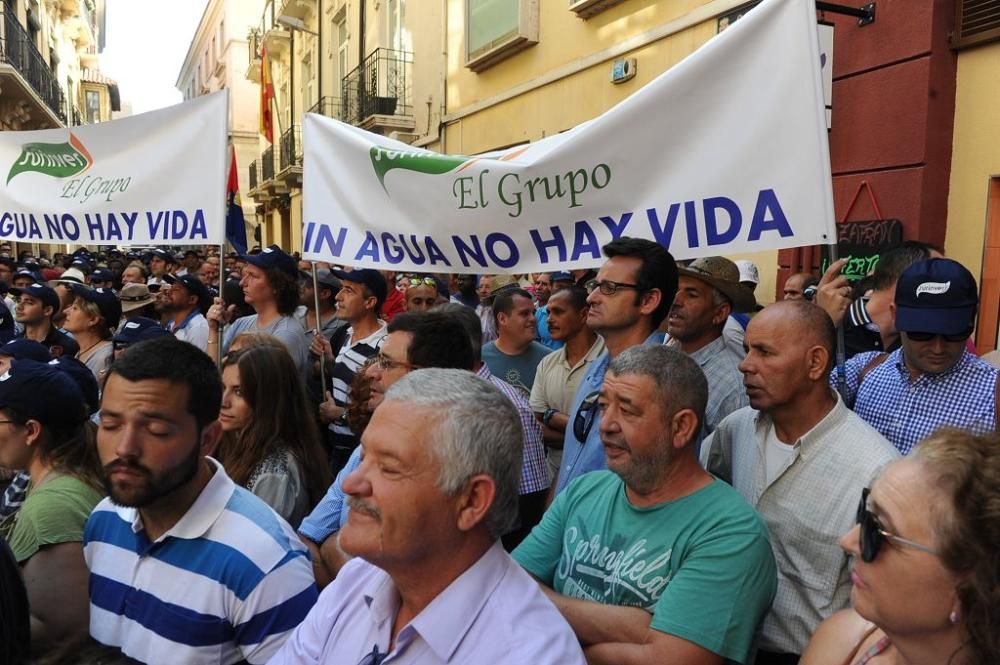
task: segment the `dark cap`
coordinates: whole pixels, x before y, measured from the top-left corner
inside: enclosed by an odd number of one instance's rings
[[[896,309],[895,328],[902,332],[923,332],[947,335],[956,335],[968,331],[974,324],[978,302],[977,286],[974,277],[965,267],[953,260],[945,258],[931,258],[913,264],[906,269],[899,278],[896,285],[895,300]]]
[[[151,257],[156,257],[161,259],[168,263],[175,263],[177,262],[176,258],[174,254],[166,250],[157,248],[151,251]]]
[[[550,278],[553,283],[561,281],[570,282],[576,282],[570,272],[562,271],[558,271],[550,274]]]
[[[75,284],[69,284],[71,291],[78,297],[96,304],[109,329],[114,329],[118,326],[122,313],[121,301],[111,289],[105,288],[92,288],[87,286]]]
[[[57,294],[53,288],[47,285],[38,283],[34,283],[25,287],[19,288],[15,287],[10,289],[9,292],[14,295],[26,295],[40,301],[43,305],[52,307],[54,315],[60,310],[60,300]]]
[[[385,300],[388,294],[385,279],[379,271],[372,269],[359,269],[348,272],[339,270],[331,270],[330,272],[342,281],[348,281],[366,286],[377,299],[377,306],[380,306]]]
[[[325,269],[318,269],[316,272],[318,284],[325,286],[336,291],[341,288],[341,281],[335,276],[331,270]],[[312,283],[312,273],[308,271],[299,270],[300,279]]]
[[[26,418],[37,420],[44,425],[76,425],[86,420],[84,397],[78,385],[67,373],[52,365],[25,359],[14,361],[8,371],[0,376],[0,408],[12,408]]]
[[[172,284],[175,286],[179,285],[183,287],[191,294],[197,296],[198,300],[198,310],[206,310],[211,304],[212,298],[206,285],[196,276],[192,274],[186,274],[179,277],[174,277]]]
[[[100,398],[97,380],[92,371],[83,363],[72,356],[64,355],[49,361],[48,365],[58,368],[75,381],[81,391],[87,407],[88,414],[92,414],[98,411],[100,407]]]
[[[297,281],[298,275],[297,261],[290,255],[285,252],[277,245],[272,245],[255,254],[242,256],[238,258],[248,263],[264,270],[268,270],[275,269],[283,271]]]
[[[114,335],[113,341],[117,343],[132,344],[149,339],[173,336],[170,332],[161,327],[157,321],[144,317],[135,317],[127,321],[120,331]]]
[[[104,282],[113,281],[114,277],[110,270],[106,268],[98,268],[91,273],[90,278],[91,283],[98,282]]]
[[[35,271],[31,270],[27,268],[21,268],[12,276],[12,281],[21,278],[26,277],[31,279],[35,282],[41,281],[41,276]]]
[[[39,362],[48,362],[51,358],[48,348],[42,344],[36,341],[22,338],[16,338],[0,346],[0,356],[5,356],[13,358],[16,360],[27,359]]]

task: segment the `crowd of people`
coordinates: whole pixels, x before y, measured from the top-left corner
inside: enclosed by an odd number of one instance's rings
[[[979,307],[976,281],[967,269],[924,243],[908,241],[883,252],[872,276],[850,283],[835,261],[823,275],[790,274],[779,303],[758,305],[756,265],[719,256],[679,262],[655,242],[623,237],[604,245],[600,268],[525,275],[412,274],[309,263],[274,246],[224,256],[210,248],[13,256],[0,245],[0,618],[0,663],[487,663],[747,665],[994,665],[1000,658],[1000,371],[971,344]],[[838,328],[848,357],[838,364]]]

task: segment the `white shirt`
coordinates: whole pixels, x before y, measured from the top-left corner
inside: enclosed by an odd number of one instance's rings
[[[197,314],[185,322],[183,326],[175,330],[173,321],[169,322],[168,329],[174,334],[177,339],[188,342],[206,352],[209,333],[209,326],[207,320],[201,313]]]

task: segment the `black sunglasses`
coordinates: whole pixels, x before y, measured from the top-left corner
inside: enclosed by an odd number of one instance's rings
[[[597,402],[599,395],[599,391],[594,391],[585,397],[576,413],[573,424],[573,432],[577,440],[581,442],[585,442],[594,424],[596,415],[599,410]]]
[[[948,335],[926,332],[905,332],[909,340],[920,342],[927,342],[938,336],[942,337],[947,342],[955,343],[966,341],[971,335],[974,329],[970,327],[969,329],[961,333]]]
[[[860,543],[861,557],[864,562],[869,563],[875,559],[883,542],[887,540],[931,554],[938,555],[937,551],[926,546],[885,531],[875,515],[867,507],[867,502],[870,492],[870,488],[864,488],[857,513],[857,520],[860,530]]]

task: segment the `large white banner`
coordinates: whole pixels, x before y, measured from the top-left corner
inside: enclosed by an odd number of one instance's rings
[[[814,0],[766,0],[745,17],[607,113],[562,134],[500,152],[471,157],[443,155],[413,148],[318,115],[307,114],[304,124],[304,257],[361,267],[436,272],[527,272],[598,266],[603,261],[600,246],[619,236],[645,237],[666,246],[677,259],[828,243],[835,239],[830,168]]]
[[[105,123],[50,130],[0,133],[0,175],[4,185],[0,190],[0,239],[25,242],[112,245],[220,244],[224,243],[227,141],[227,95],[225,91],[160,110]]]

